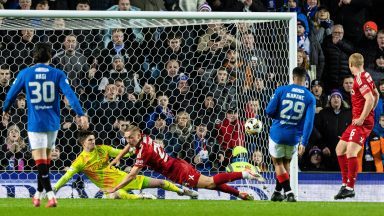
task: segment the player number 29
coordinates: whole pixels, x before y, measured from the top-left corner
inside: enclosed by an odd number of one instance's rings
[[[291,100],[283,100],[282,103],[282,105],[288,105],[283,109],[281,110],[280,117],[284,119],[291,120],[289,119],[295,120],[299,120],[302,118],[304,111],[305,107],[305,103],[298,101],[295,102]],[[292,112],[293,110],[293,114]]]
[[[55,86],[54,82],[50,81],[46,81],[42,83],[36,82],[29,82],[29,86],[32,90],[31,94],[35,97],[33,98],[31,98],[31,103],[39,103],[42,101],[46,103],[53,102],[55,99],[55,93],[54,95]]]

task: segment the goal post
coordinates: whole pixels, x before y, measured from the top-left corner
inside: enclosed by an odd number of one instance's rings
[[[296,13],[193,12],[137,11],[133,12],[113,11],[43,11],[1,10],[0,30],[5,34],[0,42],[6,46],[0,46],[0,65],[8,65],[13,75],[22,69],[32,64],[30,57],[30,45],[38,42],[50,42],[53,46],[53,64],[66,72],[72,86],[76,91],[89,116],[93,128],[98,134],[98,141],[120,148],[124,147],[120,129],[127,122],[134,122],[147,132],[154,134],[153,138],[164,143],[165,150],[173,156],[185,159],[207,175],[223,171],[232,158],[232,149],[239,144],[247,148],[249,161],[258,151],[266,167],[263,173],[267,180],[266,184],[252,183],[250,190],[263,199],[269,198],[274,188],[275,178],[268,150],[268,135],[271,121],[263,112],[276,87],[292,82],[291,72],[297,64],[297,28]],[[80,152],[81,148],[76,142],[75,120],[71,116],[69,107],[63,106],[62,128],[57,143],[60,153],[56,169],[62,171]],[[33,175],[20,175],[33,169],[32,158],[25,162],[25,169],[20,170],[16,165],[12,168],[10,164],[19,163],[21,158],[9,157],[0,166],[0,170],[7,170],[7,178],[0,178],[1,185],[13,185],[12,181],[2,180],[17,176],[24,176],[16,181],[30,183]],[[251,117],[259,118],[263,123],[263,130],[260,134],[252,136],[244,133],[242,122]],[[297,154],[293,158],[290,178],[293,191],[298,195],[298,175]],[[26,140],[26,122],[20,117],[7,125],[17,125],[22,139]],[[205,144],[196,141],[200,130],[206,130]],[[100,195],[94,186],[85,189],[89,197]],[[247,190],[245,182],[240,181],[233,183],[236,187]],[[235,111],[237,120],[233,128],[229,120]],[[12,115],[24,114],[16,106]],[[2,131],[4,141],[6,140],[7,128]],[[165,126],[160,129],[155,127],[163,122]],[[231,128],[235,133],[229,132],[224,128]],[[132,165],[132,161],[128,160],[124,164]],[[53,182],[62,174],[58,173]],[[183,118],[187,121],[183,127]],[[219,198],[211,195],[207,198]],[[62,192],[62,198],[67,196]],[[7,197],[1,193],[0,197]],[[34,183],[29,186],[35,187]]]

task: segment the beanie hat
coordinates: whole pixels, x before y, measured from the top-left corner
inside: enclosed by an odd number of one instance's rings
[[[367,21],[363,26],[364,31],[366,31],[366,30],[368,27],[376,32],[378,31],[378,27],[376,23],[372,21]]]

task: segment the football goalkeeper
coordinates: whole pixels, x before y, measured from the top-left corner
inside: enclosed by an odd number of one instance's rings
[[[115,157],[122,151],[106,145],[95,145],[95,137],[92,131],[80,131],[78,141],[82,146],[83,150],[75,160],[65,174],[57,182],[54,187],[54,191],[57,191],[77,173],[82,172],[98,187],[102,190],[104,189],[116,187],[128,174],[112,166],[109,166],[109,161],[110,157]],[[132,182],[114,193],[106,194],[108,198],[119,199],[155,199],[154,195],[144,194],[129,194],[128,191],[133,190],[139,190],[145,188],[161,188],[165,190],[176,192],[180,195],[185,195],[197,198],[198,194],[197,192],[184,187],[180,188],[168,181],[159,179],[155,179],[141,175],[138,175]],[[128,153],[123,156],[128,158],[132,153]]]

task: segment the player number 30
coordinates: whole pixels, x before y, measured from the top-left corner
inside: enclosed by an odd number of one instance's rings
[[[38,82],[29,82],[28,86],[32,89],[31,94],[32,94],[34,98],[31,97],[31,103],[39,103],[42,101],[46,103],[49,103],[54,101],[55,100],[55,96],[54,92],[55,88],[55,85],[53,81],[46,81],[42,83]]]

